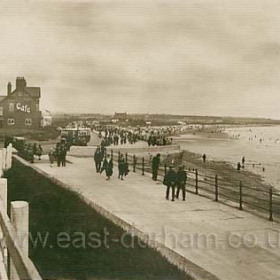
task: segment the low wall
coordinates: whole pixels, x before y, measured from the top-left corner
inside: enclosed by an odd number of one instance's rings
[[[179,145],[157,146],[141,148],[133,147],[126,147],[122,146],[118,145],[120,146],[111,146],[107,147],[107,150],[110,151],[113,149],[116,152],[121,151],[122,153],[135,154],[153,154],[160,153],[164,154],[180,152],[181,150]],[[69,152],[68,153],[69,156],[84,157],[93,157],[94,153],[96,149],[96,146],[72,146]]]

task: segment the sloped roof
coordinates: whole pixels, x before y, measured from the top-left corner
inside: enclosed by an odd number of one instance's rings
[[[25,89],[31,96],[31,97],[35,98],[39,98],[40,96],[40,87],[26,87]]]
[[[0,96],[0,102],[6,98],[8,96]]]

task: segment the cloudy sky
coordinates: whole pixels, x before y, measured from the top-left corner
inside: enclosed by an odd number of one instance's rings
[[[0,94],[6,94],[6,85],[9,80],[14,84],[16,76],[24,76],[29,86],[40,86],[42,93],[41,107],[55,111],[76,112],[111,113],[118,111],[126,111],[130,113],[169,113],[202,115],[250,116],[280,118],[280,0],[152,0],[36,1],[0,0]]]

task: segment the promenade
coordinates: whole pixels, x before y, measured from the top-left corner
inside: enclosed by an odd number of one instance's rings
[[[133,226],[136,235],[149,236],[149,243],[163,254],[172,262],[176,264],[198,279],[245,280],[280,280],[280,228],[279,224],[271,222],[253,215],[193,194],[187,193],[187,198],[184,203],[181,199],[174,202],[165,200],[165,186],[151,180],[151,174],[141,176],[140,172],[136,173],[130,172],[129,176],[123,181],[117,180],[117,170],[115,166],[113,176],[110,181],[106,181],[104,174],[100,175],[95,172],[93,158],[87,158],[67,157],[71,163],[64,168],[50,167],[46,159],[31,165],[41,173],[53,178],[63,186],[79,194],[82,199],[114,222],[129,230],[129,225]]]

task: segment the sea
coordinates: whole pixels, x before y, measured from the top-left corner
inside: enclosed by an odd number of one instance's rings
[[[280,190],[280,126],[250,126],[242,127],[238,126],[232,127],[213,127],[213,135],[201,134],[197,133],[194,135],[180,135],[179,141],[181,149],[200,154],[206,154],[207,158],[213,160],[224,161],[231,164],[232,166],[237,167],[238,162],[242,163],[242,157],[245,157],[245,169],[260,175],[265,183],[274,187]],[[225,137],[215,137],[215,129],[220,132],[220,131],[224,132]]]

